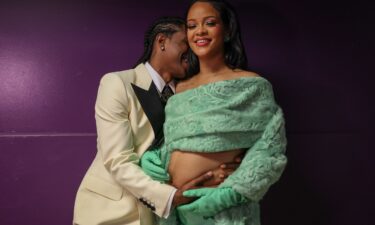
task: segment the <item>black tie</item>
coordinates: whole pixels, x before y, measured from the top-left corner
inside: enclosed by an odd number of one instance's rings
[[[161,99],[164,104],[166,104],[166,103],[169,98],[170,97],[174,94],[172,90],[169,85],[165,85],[164,89],[162,91],[161,95]]]

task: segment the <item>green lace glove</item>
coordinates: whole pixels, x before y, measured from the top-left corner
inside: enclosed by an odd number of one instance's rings
[[[169,175],[165,169],[163,168],[162,163],[160,157],[160,149],[155,149],[157,150],[150,150],[145,152],[142,156],[140,162],[140,167],[141,165],[143,171],[153,179],[164,183],[170,179]]]
[[[240,194],[236,192],[230,187],[223,188],[207,188],[195,189],[182,192],[185,197],[200,197],[192,203],[180,206],[177,208],[179,213],[182,217],[185,212],[187,213],[192,212],[200,215],[204,217],[211,217],[228,208],[247,202],[247,199]]]

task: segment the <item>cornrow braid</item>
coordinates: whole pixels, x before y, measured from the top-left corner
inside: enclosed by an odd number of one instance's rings
[[[157,35],[161,33],[167,36],[167,37],[171,37],[174,33],[179,31],[185,26],[185,22],[182,18],[178,17],[161,17],[154,21],[154,22],[147,30],[145,34],[144,41],[144,50],[142,55],[138,60],[135,66],[134,67],[141,63],[145,63],[146,62],[150,59],[152,52],[153,48],[153,44]]]

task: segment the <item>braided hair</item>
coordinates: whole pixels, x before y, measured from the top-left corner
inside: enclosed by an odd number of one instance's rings
[[[157,35],[161,33],[167,36],[168,37],[170,37],[175,33],[183,29],[186,23],[185,23],[184,19],[177,17],[161,17],[156,20],[147,30],[145,34],[144,41],[144,50],[142,55],[138,60],[135,66],[141,63],[145,63],[146,62],[150,59],[152,52],[153,48],[153,44]]]

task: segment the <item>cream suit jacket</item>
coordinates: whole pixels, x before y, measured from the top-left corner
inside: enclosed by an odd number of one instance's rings
[[[170,186],[153,180],[143,172],[138,165],[139,159],[160,133],[164,119],[164,109],[154,84],[143,63],[134,69],[106,74],[100,82],[95,108],[95,115],[97,130],[97,153],[78,190],[75,203],[73,223],[81,225],[111,224],[122,225],[145,225],[154,224],[154,217],[153,212],[161,218],[166,208],[169,197],[174,188]]]

